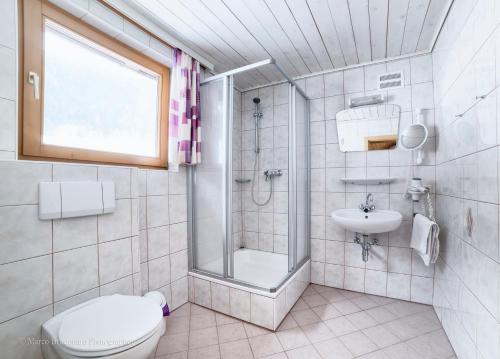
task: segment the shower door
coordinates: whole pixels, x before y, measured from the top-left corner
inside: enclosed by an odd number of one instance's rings
[[[191,255],[192,267],[217,275],[226,276],[228,265],[226,239],[231,233],[230,224],[227,220],[230,184],[228,180],[228,169],[231,165],[228,160],[227,149],[229,138],[228,128],[229,116],[230,80],[226,77],[202,84],[201,89],[201,105],[203,120],[203,136],[202,140],[203,154],[202,163],[189,170],[190,182],[194,185],[190,186],[191,195],[189,212],[191,217],[191,237],[197,239],[191,242]]]

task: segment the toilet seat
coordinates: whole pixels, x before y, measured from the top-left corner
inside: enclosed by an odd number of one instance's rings
[[[98,299],[88,302],[65,315],[61,322],[58,333],[57,338],[60,349],[69,354],[78,357],[105,357],[131,348],[145,341],[162,327],[163,317],[161,308],[150,300],[140,297],[116,295],[97,298]]]

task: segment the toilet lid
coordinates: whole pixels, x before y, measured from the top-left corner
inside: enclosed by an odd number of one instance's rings
[[[110,296],[104,296],[89,304],[67,314],[62,320],[58,335],[60,345],[71,352],[93,353],[112,350],[117,351],[133,346],[149,336],[157,328],[163,317],[161,308],[151,300],[135,296],[114,295]]]

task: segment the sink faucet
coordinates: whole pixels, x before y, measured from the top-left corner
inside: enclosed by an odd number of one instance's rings
[[[366,197],[366,202],[359,205],[359,209],[366,213],[370,212],[375,210],[373,195],[372,193],[368,193]]]

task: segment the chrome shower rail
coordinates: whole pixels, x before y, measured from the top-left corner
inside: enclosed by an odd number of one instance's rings
[[[268,59],[264,60],[251,64],[241,67],[219,74],[210,77],[200,82],[202,85],[215,80],[219,80],[224,77],[231,76],[241,73],[249,71],[255,69],[268,65],[274,65],[277,70],[282,74],[285,79],[283,82],[287,82],[295,86],[297,90],[304,98],[309,99],[305,92],[301,89],[293,79],[289,77],[283,69],[272,57]],[[260,86],[265,87],[266,85]]]

